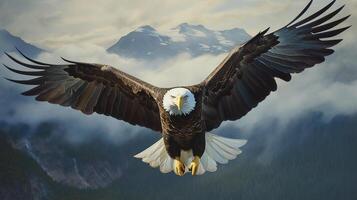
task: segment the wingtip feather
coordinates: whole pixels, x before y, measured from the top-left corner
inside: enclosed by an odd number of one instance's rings
[[[270,27],[267,28],[261,32],[259,33],[262,35],[264,35],[269,31]]]
[[[26,59],[31,62],[37,64],[41,65],[48,66],[49,64],[38,61],[31,58],[25,54],[18,48],[15,46],[15,48],[18,52],[19,53]]]
[[[9,70],[15,73],[23,75],[36,76],[40,76],[44,75],[44,73],[43,75],[44,71],[23,71],[15,69],[10,67],[5,64],[2,65]]]
[[[66,62],[76,64],[77,62],[69,60],[63,57],[60,58]]]
[[[5,52],[5,53],[11,60],[20,65],[33,69],[45,69],[49,67],[44,66],[34,65],[26,63],[23,62],[10,55],[9,53]]]
[[[310,7],[313,1],[314,0],[310,0],[309,2],[304,8],[292,21],[288,23],[285,27],[287,27],[292,24],[302,16]]]

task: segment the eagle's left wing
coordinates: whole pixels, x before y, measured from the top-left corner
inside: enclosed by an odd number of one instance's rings
[[[64,106],[69,106],[86,114],[98,113],[113,117],[127,122],[134,125],[138,125],[152,129],[156,131],[161,131],[161,123],[158,106],[155,99],[158,88],[152,85],[110,66],[98,64],[84,63],[65,60],[71,64],[56,65],[48,64],[33,60],[19,51],[27,60],[35,64],[26,63],[19,60],[8,54],[7,55],[15,62],[32,70],[29,71],[23,71],[12,68],[5,65],[8,69],[16,73],[29,76],[34,76],[35,78],[28,80],[9,80],[21,84],[34,85],[35,87],[23,93],[23,95],[30,96],[36,96],[36,100],[43,101]]]
[[[325,57],[335,52],[329,48],[335,45],[341,41],[340,39],[326,39],[337,35],[350,27],[330,30],[348,18],[349,16],[344,17],[335,21],[325,23],[341,11],[342,7],[322,17],[317,18],[333,5],[334,1],[310,16],[300,21],[293,23],[304,14],[311,4],[312,0],[303,10],[291,23],[275,32],[266,35],[267,30],[258,34],[241,47],[234,50],[230,54],[202,83],[205,87],[203,102],[203,118],[206,124],[207,131],[217,128],[224,120],[236,120],[243,116],[269,95],[271,91],[278,89],[274,78],[279,78],[286,81],[290,81],[292,73],[297,73],[324,61]]]

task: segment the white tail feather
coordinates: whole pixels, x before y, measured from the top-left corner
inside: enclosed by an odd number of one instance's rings
[[[206,171],[213,172],[217,170],[217,162],[222,164],[226,164],[230,160],[234,159],[242,152],[239,148],[246,144],[246,140],[226,138],[210,133],[206,133],[206,146],[205,151],[200,160],[200,164],[197,172],[198,176],[204,174]],[[162,173],[168,173],[174,170],[174,160],[170,157],[166,151],[163,139],[161,139],[148,148],[133,157],[142,159],[143,162],[147,163],[153,168],[159,167]],[[191,150],[189,151],[181,151],[181,155],[180,160],[184,163],[186,167],[185,172],[189,172],[188,168],[190,164],[193,159],[193,155]]]

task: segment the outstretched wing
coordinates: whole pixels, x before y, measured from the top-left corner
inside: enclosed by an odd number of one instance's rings
[[[19,74],[31,76],[36,76],[36,78],[29,80],[9,80],[17,83],[29,85],[35,85],[35,87],[21,94],[28,96],[36,96],[36,100],[40,101],[44,101],[65,106],[69,106],[86,114],[91,114],[94,112],[123,120],[131,124],[143,126],[157,131],[161,131],[161,125],[158,106],[155,100],[155,92],[157,88],[123,72],[110,66],[97,64],[82,63],[65,60],[71,64],[57,65],[53,65],[40,62],[31,59],[27,57],[19,51],[25,58],[35,64],[30,64],[22,62],[7,54],[7,56],[17,63],[32,70],[30,71],[22,71],[5,66],[5,67],[14,72]]]
[[[297,73],[324,61],[325,57],[335,52],[329,48],[335,45],[341,41],[340,39],[326,39],[337,35],[350,27],[347,27],[330,30],[348,18],[348,16],[342,18],[331,22],[325,23],[342,10],[343,6],[334,11],[319,18],[318,17],[324,13],[333,5],[334,1],[310,16],[300,21],[296,22],[308,9],[312,2],[311,0],[299,15],[290,23],[286,26],[270,34],[266,34],[268,29],[259,33],[240,48],[234,49],[231,53],[202,83],[205,87],[203,106],[203,116],[208,131],[218,127],[222,121],[239,119],[243,116],[269,95],[271,91],[275,91],[277,86],[274,78],[279,78],[286,81],[290,81],[292,73]]]

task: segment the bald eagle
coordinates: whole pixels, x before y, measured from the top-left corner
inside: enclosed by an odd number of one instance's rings
[[[277,90],[276,77],[285,81],[291,81],[291,73],[299,73],[306,69],[324,61],[326,57],[334,52],[331,47],[339,43],[342,39],[330,39],[349,28],[349,27],[330,30],[345,20],[350,16],[327,22],[342,10],[343,6],[332,12],[324,14],[336,1],[333,1],[315,13],[301,20],[301,16],[307,11],[311,4],[311,0],[295,19],[277,31],[267,34],[268,29],[260,32],[244,44],[234,49],[205,80],[196,85],[167,88],[159,88],[121,71],[116,68],[107,65],[76,62],[64,59],[69,64],[48,64],[34,60],[19,52],[29,62],[23,62],[8,54],[6,55],[15,62],[32,70],[23,71],[4,66],[15,73],[36,77],[29,80],[8,80],[22,84],[35,86],[22,94],[28,96],[36,96],[36,100],[43,101],[64,106],[69,106],[86,114],[98,113],[113,117],[131,124],[145,127],[161,133],[163,138],[136,156],[153,167],[159,167],[161,172],[166,173],[173,171],[180,176],[190,171],[193,175],[199,175],[208,171],[212,172],[217,170],[217,163],[226,163],[241,153],[240,147],[246,144],[245,140],[226,138],[210,133],[214,129],[218,128],[223,121],[230,120],[236,120],[245,115],[262,101],[273,91]]]

